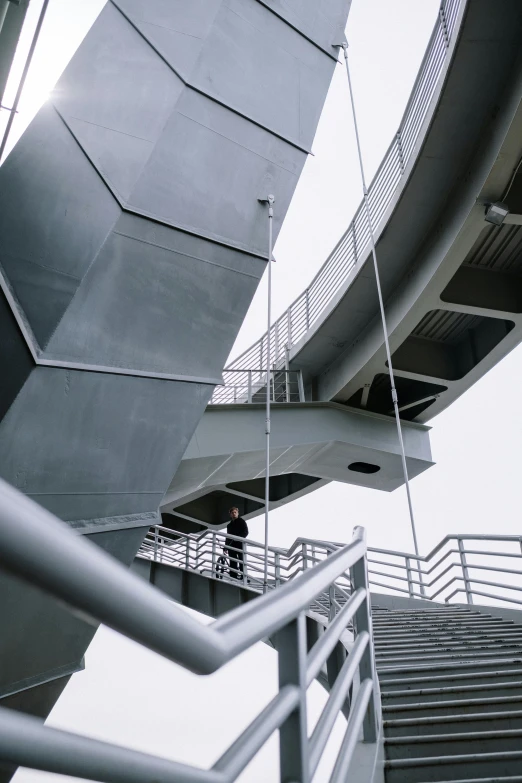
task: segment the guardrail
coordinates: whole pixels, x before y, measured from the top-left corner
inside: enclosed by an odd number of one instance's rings
[[[499,603],[522,604],[522,536],[507,535],[449,534],[425,557],[386,549],[368,548],[368,564],[370,585],[385,589],[389,592],[422,598],[444,600],[447,604],[458,595],[464,594],[467,604],[473,604],[474,597]],[[509,551],[494,548],[499,544]],[[488,548],[476,548],[482,544],[486,543]],[[495,593],[483,588],[495,588]],[[422,595],[422,586],[427,593]],[[476,544],[466,547],[466,543]],[[492,573],[495,578],[488,578]]]
[[[417,598],[449,602],[464,594],[466,603],[473,604],[473,597],[501,603],[522,604],[522,535],[449,534],[426,556],[392,550],[369,547],[367,556],[369,585],[387,592]],[[240,582],[261,593],[263,589],[264,546],[257,542],[228,535],[220,531],[206,530],[198,534],[185,534],[159,526],[151,528],[140,549],[139,556],[196,571],[209,576]],[[289,549],[268,546],[268,588],[276,588],[322,562],[344,545],[340,543],[298,537]],[[348,599],[352,590],[349,574],[340,574],[326,591],[316,596],[310,609],[332,619]],[[220,571],[219,560],[224,547],[227,551],[228,563],[224,571]],[[487,548],[477,548],[477,542],[487,543]],[[498,592],[484,591],[485,587],[495,588]],[[499,581],[498,573],[503,575],[503,581]],[[487,577],[495,574],[495,581]]]
[[[384,218],[402,178],[410,173],[408,167],[420,138],[428,111],[446,62],[461,6],[465,0],[443,0],[440,5],[438,17],[404,114],[399,127],[368,189],[371,219],[374,233],[378,233],[378,226]],[[369,247],[370,229],[363,201],[348,228],[308,287],[277,320],[271,328],[270,337],[271,355],[276,366],[285,366],[285,360],[291,347],[299,342],[319,318],[328,305],[346,283],[351,272],[364,257]],[[246,369],[266,365],[267,349],[267,332],[260,339],[230,363],[226,370],[230,370],[240,367]]]
[[[359,673],[359,683],[350,707],[346,730],[330,781],[344,783],[361,729],[366,742],[376,743],[380,711],[375,674],[364,529],[357,527],[351,543],[330,553],[323,561],[273,590],[234,610],[207,626],[188,616],[168,598],[14,488],[0,480],[0,568],[41,589],[95,623],[101,622],[166,658],[200,674],[213,672],[259,641],[278,634],[279,693],[211,768],[204,770],[44,726],[41,721],[18,711],[0,708],[0,761],[91,780],[138,783],[151,779],[160,783],[228,783],[235,780],[272,734],[280,730],[280,771],[282,780],[309,783],[316,770],[334,724]],[[323,668],[351,619],[355,626],[355,642],[331,687],[329,698],[313,731],[308,736],[306,698],[307,688]],[[314,600],[349,570],[353,591],[312,648],[307,653],[305,614]]]
[[[205,530],[198,534],[183,533],[160,526],[152,526],[139,549],[138,556],[150,560],[199,572],[204,575],[235,582],[239,581],[253,590],[264,592],[264,544],[251,540],[229,535],[221,531]],[[287,549],[268,546],[267,586],[270,591],[319,564],[343,545],[300,537]],[[332,619],[350,596],[352,589],[350,574],[341,572],[334,582],[328,586],[328,590],[317,595],[309,609]],[[226,559],[226,565],[219,562],[224,555]]]
[[[209,404],[265,403],[267,394],[266,369],[234,369],[223,371],[223,378],[224,384],[216,387]],[[278,369],[274,368],[270,374],[269,384],[271,402],[278,403],[305,402],[303,381],[301,371],[285,369]]]

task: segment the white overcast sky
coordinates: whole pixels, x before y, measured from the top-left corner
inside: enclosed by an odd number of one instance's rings
[[[201,678],[187,673],[103,628],[87,652],[87,670],[72,679],[48,723],[200,766],[209,766],[276,691],[276,659],[273,651],[261,644],[212,678]],[[436,465],[411,483],[421,551],[426,551],[448,532],[518,533],[522,487],[520,476],[521,423],[520,396],[522,349],[517,349],[432,423],[432,449]],[[307,285],[349,223],[361,196],[345,72],[337,67],[313,147],[315,156],[308,159],[275,250],[273,313],[277,317]],[[398,126],[439,8],[438,0],[354,0],[347,30],[367,176],[370,180]],[[347,541],[355,524],[366,526],[370,545],[412,550],[404,489],[388,494],[333,483],[271,514],[270,543],[287,546],[300,534]],[[51,0],[48,15],[10,142],[14,143],[54,84],[105,0]],[[266,288],[262,281],[232,353],[248,347],[264,330]],[[245,783],[270,783],[277,780],[275,761],[276,746],[273,740],[240,779]],[[20,769],[15,778],[16,783],[46,782],[59,777]],[[311,713],[316,715],[325,695],[316,684],[310,690]],[[252,537],[262,539],[262,518],[250,522]],[[315,780],[324,781],[331,755]],[[42,0],[32,0],[32,14],[35,19]],[[333,731],[332,744],[339,741],[342,724]],[[0,129],[5,124],[7,112],[0,113]],[[15,85],[4,100],[10,106]]]

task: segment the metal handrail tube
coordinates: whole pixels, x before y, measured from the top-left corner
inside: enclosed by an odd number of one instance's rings
[[[306,680],[308,686],[315,679],[338,642],[349,621],[354,617],[356,611],[367,597],[366,592],[363,588],[358,588],[353,594],[341,610],[332,621],[308,654],[307,661],[307,669]],[[361,634],[358,639],[362,638],[364,634]]]
[[[498,601],[503,601],[511,603],[514,603],[518,605],[522,605],[522,600],[512,598],[503,596],[499,596],[484,592],[473,589],[472,591],[473,595],[489,598]],[[466,592],[465,586],[457,589],[449,596],[445,600],[446,603],[455,595],[461,592]],[[504,587],[501,584],[500,587]]]
[[[276,592],[276,597],[264,596],[257,599],[255,615],[248,604],[235,608],[214,622],[211,627],[219,631],[231,649],[237,650],[236,654],[257,641],[261,640],[285,625],[299,611],[305,611],[311,601],[320,593],[324,592],[340,572],[344,571],[363,558],[365,549],[363,540],[354,536],[353,542],[331,556],[313,569],[299,575],[298,579],[283,584]],[[277,615],[273,608],[277,602]]]
[[[286,685],[281,688],[279,692],[269,704],[213,766],[213,771],[224,773],[227,780],[234,781],[269,738],[284,722],[297,706],[300,700],[300,694],[298,686]]]
[[[359,732],[364,720],[366,711],[371,698],[374,687],[374,682],[370,679],[365,679],[361,684],[353,706],[351,710],[342,744],[330,779],[330,783],[346,783],[349,769],[354,751],[358,740]]]
[[[84,619],[99,621],[169,659],[197,673],[210,673],[256,642],[260,641],[285,625],[301,611],[305,611],[316,595],[326,590],[331,582],[365,556],[366,548],[363,529],[357,528],[352,542],[300,577],[257,599],[256,612],[246,605],[233,610],[209,626],[203,626],[173,604],[170,600],[95,545],[74,533],[63,523],[29,498],[0,479],[0,563],[11,573],[45,590],[76,610],[80,610]]]
[[[14,710],[0,708],[0,753],[3,760],[13,764],[65,775],[109,783],[140,783],[153,780],[157,783],[228,783],[228,777],[220,772],[202,770],[183,764],[46,726],[38,719]]]
[[[363,632],[358,637],[353,647],[345,661],[332,687],[327,701],[310,738],[310,774],[313,778],[334,724],[345,700],[366,647],[370,641],[368,632]]]
[[[385,588],[408,595],[410,594],[409,590],[393,586],[388,585],[374,580],[370,580],[370,584],[376,587],[381,587]]]

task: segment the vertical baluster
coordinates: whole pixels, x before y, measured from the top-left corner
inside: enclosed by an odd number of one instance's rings
[[[461,566],[463,574],[465,590],[468,604],[473,604],[473,598],[472,593],[471,582],[469,578],[469,574],[463,540],[459,538],[458,540],[458,544]]]
[[[156,526],[154,529],[154,561],[158,560],[157,559],[158,545],[158,529]]]
[[[307,560],[308,558],[307,548],[307,544],[303,542],[302,547],[302,569],[303,571],[307,570],[308,566]]]
[[[398,150],[399,164],[401,175],[404,174],[405,166],[404,161],[401,132],[399,131],[396,135],[397,144]]]
[[[299,704],[282,725],[279,732],[280,738],[279,746],[280,752],[280,780],[285,781],[293,781],[301,783],[309,783],[306,695],[306,626],[304,613],[300,613],[298,617],[278,632],[276,645],[279,655],[279,690],[288,685],[298,686],[301,695]]]
[[[366,679],[371,679],[374,684],[374,688],[363,723],[364,742],[375,742],[377,738],[377,714],[375,701],[376,697],[376,679],[371,614],[370,596],[366,557],[362,557],[352,568],[351,573],[355,591],[361,586],[366,592],[366,598],[356,612],[355,617],[355,624],[357,635],[365,631],[370,634],[370,642],[364,652],[359,665],[360,679],[361,683]]]
[[[212,533],[212,570],[211,568],[212,577],[216,578],[216,553],[217,547],[216,534],[214,530]]]
[[[187,535],[186,542],[185,565],[186,569],[189,569],[190,565],[190,539]]]
[[[248,369],[248,403],[251,404],[252,402],[252,371]]]
[[[275,583],[276,587],[280,586],[281,582],[280,559],[280,554],[276,552],[275,555]]]
[[[409,557],[405,557],[406,571],[407,571],[408,587],[410,597],[414,597],[414,588],[413,581],[411,564],[411,560]]]

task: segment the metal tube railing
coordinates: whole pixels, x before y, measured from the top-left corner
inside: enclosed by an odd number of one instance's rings
[[[398,129],[368,189],[368,195],[371,219],[375,227],[382,221],[395,198],[397,187],[402,187],[412,168],[412,156],[415,150],[420,148],[427,126],[426,119],[430,110],[446,64],[452,53],[457,21],[464,0],[444,0],[432,33],[417,77]],[[370,237],[368,220],[362,203],[347,229],[307,288],[274,323],[270,336],[270,342],[274,347],[273,361],[284,366],[284,352],[297,345],[318,320],[329,304],[342,290],[347,283],[349,275],[369,247]],[[226,372],[238,367],[252,367],[259,363],[258,357],[263,354],[263,344],[267,342],[267,333],[226,367]],[[284,347],[277,344],[276,337],[283,329],[288,336]]]
[[[325,559],[276,589],[226,614],[208,626],[203,626],[174,605],[169,599],[82,536],[76,534],[47,511],[4,482],[0,480],[0,567],[41,589],[94,623],[102,622],[130,638],[197,673],[210,673],[258,642],[277,633],[279,662],[279,693],[210,770],[202,770],[42,726],[39,721],[9,710],[0,709],[0,761],[95,780],[128,783],[151,779],[173,783],[232,783],[275,730],[280,730],[280,766],[282,778],[309,783],[311,745],[307,735],[306,713],[309,661],[306,651],[304,612],[350,568],[355,593],[341,609],[325,642],[317,649],[325,655],[332,640],[339,641],[351,616],[355,616],[355,635],[361,655],[345,668],[339,686],[334,685],[321,726],[332,719],[340,690],[346,686],[346,672],[358,668],[365,700],[369,665],[375,679],[364,530],[356,527],[352,542],[344,547],[333,547]],[[185,553],[187,567],[213,565],[212,546],[220,534],[209,531],[210,538],[180,534],[157,526],[147,536],[145,551],[158,563],[172,546]],[[376,742],[379,710],[375,695],[360,720],[357,698],[353,732],[363,725],[365,741]],[[285,553],[292,558],[302,553],[302,542],[297,543]],[[314,746],[314,765],[320,755],[319,739]],[[346,745],[350,758],[358,735]],[[341,759],[340,767],[345,770],[349,760]],[[281,550],[272,547],[272,554],[280,556]],[[315,542],[326,549],[324,542]]]

